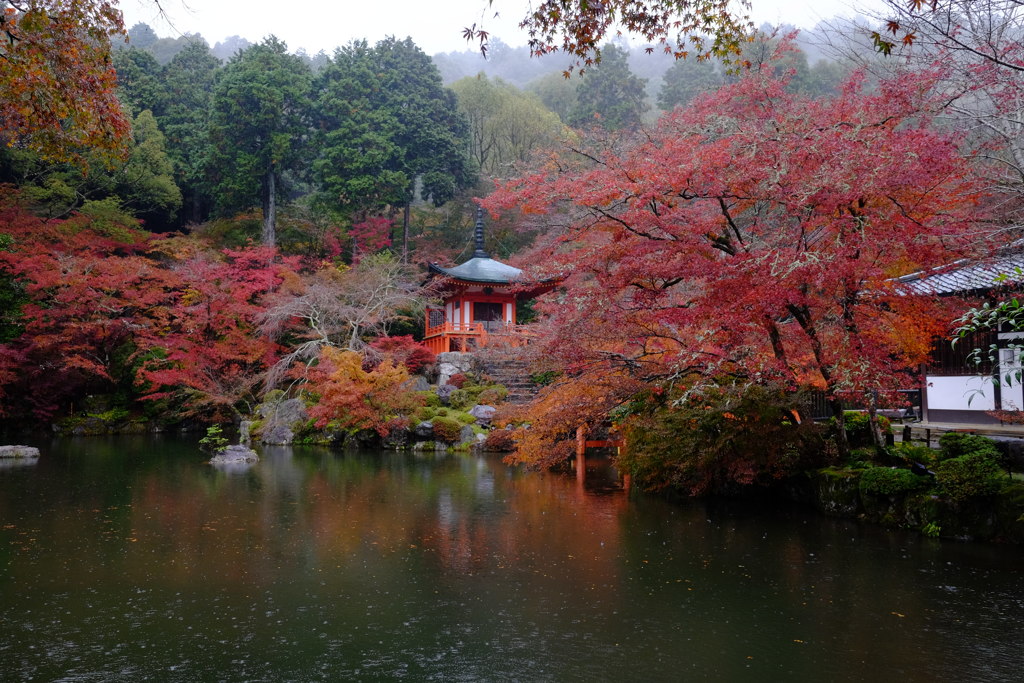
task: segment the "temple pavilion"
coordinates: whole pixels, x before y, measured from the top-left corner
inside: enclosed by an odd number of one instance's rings
[[[427,307],[423,344],[435,353],[454,351],[472,351],[499,340],[512,345],[522,344],[527,340],[521,325],[516,324],[516,301],[533,298],[555,287],[558,280],[549,280],[539,283],[523,282],[521,270],[491,258],[484,246],[483,209],[478,209],[474,235],[475,249],[471,259],[455,267],[447,268],[431,263],[429,267],[430,278],[435,281],[443,303],[439,306]]]

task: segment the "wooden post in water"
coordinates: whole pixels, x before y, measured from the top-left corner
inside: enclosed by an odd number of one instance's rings
[[[631,489],[631,473],[622,473],[622,477],[623,491],[627,494],[629,494]],[[618,456],[620,456],[625,446],[625,436],[620,434],[618,437],[618,442],[616,446],[616,463],[618,463]]]
[[[586,456],[586,428],[583,424],[577,428],[576,435],[576,475],[578,483],[582,484],[585,482],[586,470],[585,458]]]

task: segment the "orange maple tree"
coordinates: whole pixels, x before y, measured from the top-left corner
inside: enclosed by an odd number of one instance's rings
[[[50,160],[84,162],[82,151],[86,148],[111,158],[121,156],[130,125],[115,94],[116,76],[110,58],[110,38],[124,33],[122,16],[115,2],[107,0],[5,0],[0,3],[0,114],[0,140],[9,146],[20,145],[28,146]]]
[[[728,64],[738,62],[742,46],[753,26],[742,12],[751,6],[747,0],[608,0],[598,2],[584,0],[542,0],[532,4],[519,26],[529,35],[528,45],[533,56],[560,51],[572,58],[574,66],[584,70],[601,60],[601,44],[622,30],[638,34],[654,45],[646,48],[648,53],[659,50],[678,59],[690,57],[697,59],[719,58]],[[467,41],[478,40],[482,54],[486,55],[489,36],[483,25],[474,24],[462,30]],[[488,7],[494,6],[494,0],[488,0]]]
[[[321,428],[332,423],[345,430],[373,429],[382,436],[387,435],[392,428],[402,423],[401,415],[407,415],[421,404],[419,397],[404,386],[410,376],[404,367],[386,359],[372,370],[363,370],[363,355],[357,352],[324,346],[320,351],[319,364],[310,371],[307,390],[320,397],[318,403],[310,408],[310,414]]]

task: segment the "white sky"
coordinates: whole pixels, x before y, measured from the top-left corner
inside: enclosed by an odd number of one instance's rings
[[[291,51],[303,48],[312,55],[322,49],[329,53],[355,39],[366,38],[371,44],[391,34],[401,39],[409,35],[427,55],[471,48],[461,37],[462,28],[481,22],[492,35],[513,46],[526,44],[527,36],[517,27],[529,4],[528,0],[493,0],[493,8],[487,9],[486,0],[289,0],[159,0],[174,27],[161,18],[153,0],[120,0],[127,28],[139,22],[147,23],[162,37],[194,32],[201,33],[211,45],[237,34],[255,43],[271,33],[285,41]],[[878,7],[880,0],[754,0],[751,15],[755,23],[788,23],[807,29],[832,16],[855,16],[855,7]]]

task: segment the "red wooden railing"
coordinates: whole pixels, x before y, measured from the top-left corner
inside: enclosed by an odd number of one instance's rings
[[[423,344],[435,354],[450,351],[470,351],[476,348],[482,348],[492,343],[499,342],[514,346],[526,345],[531,337],[526,326],[496,322],[475,322],[466,324],[462,323],[445,322],[440,324],[427,327],[424,338]]]

